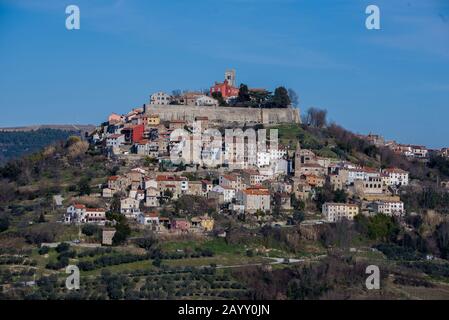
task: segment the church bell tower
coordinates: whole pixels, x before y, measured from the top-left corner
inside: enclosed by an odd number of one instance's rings
[[[230,86],[234,87],[236,86],[235,71],[234,69],[227,69],[225,73],[225,78]]]

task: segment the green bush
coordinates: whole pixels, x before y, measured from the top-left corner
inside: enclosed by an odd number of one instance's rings
[[[68,251],[70,248],[70,244],[63,242],[61,243],[55,248],[56,252],[60,253],[66,251]]]
[[[41,246],[43,247],[39,248],[38,253],[41,255],[47,254],[50,250],[50,248],[46,246]]]
[[[82,233],[86,235],[87,236],[91,236],[99,234],[99,233],[101,230],[102,229],[98,226],[93,224],[85,224],[87,225],[83,225],[82,230],[81,228]]]
[[[420,253],[408,247],[404,247],[392,244],[380,244],[375,247],[384,254],[388,259],[393,260],[416,260],[423,259],[423,255]]]

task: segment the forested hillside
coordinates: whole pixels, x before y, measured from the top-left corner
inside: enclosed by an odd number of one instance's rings
[[[46,128],[32,131],[0,131],[0,164],[5,163],[11,159],[16,159],[24,155],[33,153],[57,141],[65,141],[69,136],[78,135],[80,132],[55,129],[50,129]]]

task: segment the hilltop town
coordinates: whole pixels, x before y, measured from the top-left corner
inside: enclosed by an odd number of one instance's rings
[[[433,277],[447,276],[449,222],[447,218],[449,199],[449,149],[429,150],[425,147],[386,142],[380,135],[357,135],[327,121],[325,110],[309,109],[301,120],[295,92],[280,86],[272,92],[266,89],[236,86],[235,71],[227,70],[223,82],[215,82],[207,92],[174,91],[170,94],[159,92],[151,94],[147,102],[125,114],[112,113],[89,134],[71,137],[65,142],[52,145],[35,154],[11,161],[1,169],[0,200],[0,248],[5,268],[0,268],[0,280],[5,298],[25,297],[35,299],[54,297],[132,299],[211,297],[228,299],[243,298],[322,298],[324,293],[313,293],[305,287],[297,286],[295,281],[308,282],[326,267],[327,273],[316,285],[329,295],[339,296],[342,287],[352,297],[375,297],[352,284],[364,278],[364,274],[352,273],[366,264],[381,263],[393,278],[381,295],[390,298],[403,298],[397,286],[434,286],[442,296],[449,296],[449,287],[432,282]],[[69,265],[77,265],[84,280],[81,292],[67,294],[58,285],[58,275]],[[267,286],[263,277],[269,277],[277,286]],[[15,289],[11,282],[11,277],[23,284]],[[398,270],[395,261],[405,261]],[[327,281],[338,284],[332,290]]]
[[[284,124],[299,123],[299,116],[274,121],[257,115],[264,107],[264,98],[254,103],[252,93],[258,98],[269,95],[266,89],[249,89],[243,85],[239,88],[235,87],[235,70],[225,72],[225,80],[221,83],[215,82],[209,93],[191,92],[168,94],[159,91],[151,95],[148,103],[123,115],[112,113],[105,122],[88,137],[93,148],[107,154],[109,161],[125,163],[118,174],[109,177],[101,190],[101,197],[119,202],[119,212],[129,220],[147,227],[155,232],[168,234],[197,233],[210,233],[214,228],[214,220],[209,214],[213,212],[228,215],[245,215],[245,222],[283,226],[292,224],[294,214],[306,202],[317,197],[317,190],[326,186],[341,194],[340,201],[323,202],[316,209],[315,219],[305,220],[309,224],[318,224],[339,221],[343,219],[353,220],[359,213],[369,216],[380,214],[398,217],[406,216],[406,210],[399,196],[401,188],[410,185],[409,172],[397,167],[373,168],[337,158],[319,156],[307,148],[302,148],[299,140],[293,145],[277,145],[254,153],[255,161],[238,164],[232,161],[225,161],[212,168],[182,161],[177,163],[169,156],[175,151],[177,155],[186,141],[177,136],[174,140],[172,135],[177,129],[198,135],[211,128],[222,129],[239,126],[252,127],[264,125],[268,128]],[[106,213],[110,208],[88,208],[81,204],[73,203],[68,209],[64,219],[65,223],[94,223],[104,225],[108,223]],[[385,141],[378,135],[357,136],[375,147],[386,147],[409,158],[428,159],[428,150],[422,146],[407,146]],[[208,204],[204,212],[196,212],[191,216],[169,219],[163,215],[164,210],[183,197],[193,202],[200,200]],[[245,108],[251,110],[252,118],[239,117],[230,121],[227,112]],[[198,146],[201,154],[216,155],[217,150],[212,148],[199,138]],[[298,112],[291,107],[287,91],[285,90],[286,105],[276,105],[275,113],[281,109]],[[177,111],[196,106],[198,115]],[[242,88],[249,96],[247,105],[238,98],[244,95]],[[229,145],[223,142],[218,151],[226,152]],[[219,110],[212,120],[208,117],[211,111]],[[237,141],[231,148],[239,149]],[[268,110],[272,109],[271,103],[266,103]]]

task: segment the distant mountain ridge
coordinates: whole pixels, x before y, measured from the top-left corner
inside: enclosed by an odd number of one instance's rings
[[[43,124],[41,125],[31,125],[27,126],[9,127],[0,127],[0,132],[8,132],[29,131],[33,131],[41,129],[52,129],[66,131],[75,131],[90,132],[95,129],[95,125],[87,124],[88,125],[80,124]]]

